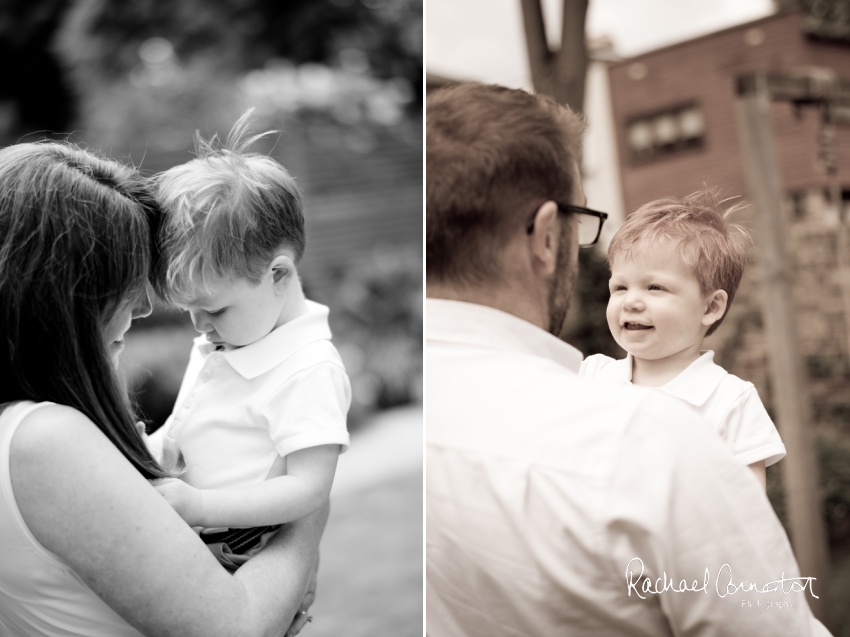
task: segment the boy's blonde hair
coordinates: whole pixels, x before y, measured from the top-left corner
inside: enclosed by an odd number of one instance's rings
[[[159,237],[159,245],[164,263],[154,282],[158,293],[166,300],[173,302],[193,297],[198,287],[207,292],[210,278],[245,278],[257,285],[268,264],[282,247],[291,249],[296,264],[306,248],[301,193],[294,179],[285,168],[272,158],[247,151],[252,144],[275,131],[249,136],[249,120],[252,108],[238,120],[222,145],[216,135],[206,141],[197,130],[195,136],[196,159],[162,173],[155,178],[158,199],[165,214]]]
[[[693,193],[682,199],[664,198],[647,203],[632,214],[613,237],[608,249],[608,263],[612,264],[615,257],[621,256],[628,257],[637,244],[665,240],[675,241],[682,260],[692,271],[704,296],[718,289],[726,291],[728,296],[726,313],[706,331],[706,336],[714,332],[728,312],[746,266],[748,251],[752,245],[750,234],[742,225],[727,223],[728,216],[747,206],[740,201],[721,214],[718,210],[723,201],[718,202],[716,191],[708,189]]]

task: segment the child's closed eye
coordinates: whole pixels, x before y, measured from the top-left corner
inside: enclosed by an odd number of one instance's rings
[[[662,291],[664,288],[661,286],[654,284],[648,286],[649,291]]]
[[[209,311],[206,313],[210,316],[218,316],[224,313],[224,312],[226,308],[224,308],[214,311]]]

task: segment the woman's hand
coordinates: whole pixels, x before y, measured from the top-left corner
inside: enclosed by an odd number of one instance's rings
[[[202,518],[203,514],[202,493],[201,491],[176,478],[164,478],[162,479],[151,480],[151,483],[172,507],[189,526],[204,526]]]
[[[317,576],[319,565],[319,558],[317,554],[308,583],[307,589],[300,605],[299,609],[286,633],[285,637],[295,637],[303,628],[307,623],[312,621],[312,617],[308,613],[310,607],[315,599],[317,580]]]

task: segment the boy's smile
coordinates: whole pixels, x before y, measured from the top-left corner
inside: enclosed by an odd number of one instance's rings
[[[609,327],[616,341],[638,361],[680,361],[684,366],[697,359],[707,327],[717,319],[708,320],[709,299],[703,296],[698,283],[690,268],[684,263],[675,243],[666,241],[649,245],[635,244],[629,256],[619,255],[614,259],[609,287],[611,293],[607,311]]]

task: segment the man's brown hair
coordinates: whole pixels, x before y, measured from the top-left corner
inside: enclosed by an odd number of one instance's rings
[[[583,118],[547,97],[494,85],[465,83],[433,93],[427,100],[426,133],[426,269],[428,281],[449,283],[464,286],[496,281],[500,275],[497,253],[527,223],[531,213],[547,199],[570,204],[575,184],[573,167],[579,158],[581,137],[585,126]]]

